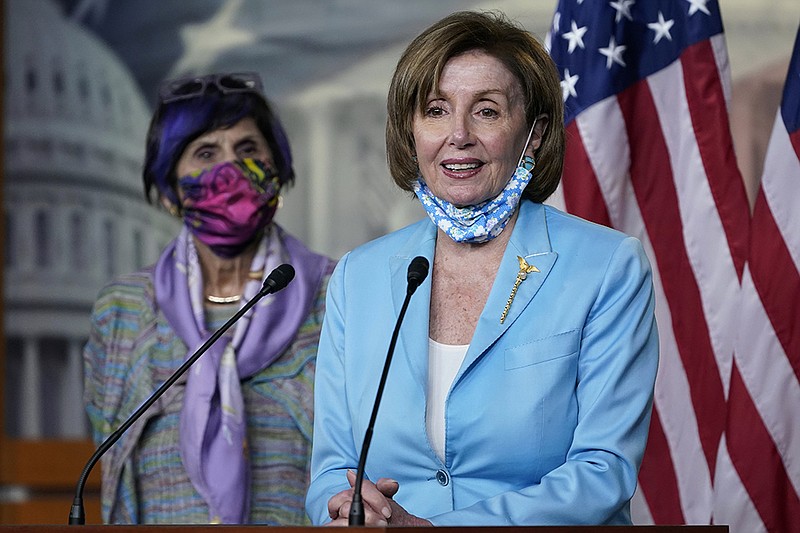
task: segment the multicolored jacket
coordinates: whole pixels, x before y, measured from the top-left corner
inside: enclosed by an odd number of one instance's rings
[[[313,418],[313,386],[317,347],[325,306],[325,290],[334,265],[332,260],[319,285],[312,309],[291,345],[274,363],[241,383],[247,412],[249,452],[252,469],[250,522],[277,525],[301,525],[307,523],[304,506],[310,456]],[[158,309],[155,297],[152,267],[120,277],[102,290],[93,310],[90,337],[84,351],[85,381],[85,399],[95,441],[99,444],[148,398],[186,359],[187,348]],[[104,456],[102,464],[102,516],[105,523],[202,523],[208,521],[208,511],[204,501],[194,489],[180,460],[178,430],[186,377],[185,373]]]

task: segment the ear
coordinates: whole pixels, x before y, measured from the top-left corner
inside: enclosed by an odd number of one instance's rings
[[[169,214],[180,219],[181,215],[181,206],[176,204],[171,201],[164,195],[160,193],[159,198],[159,202]]]
[[[170,211],[171,209],[173,210],[177,207],[164,195],[159,193],[159,202],[165,210]]]
[[[542,114],[536,117],[534,126],[533,127],[533,131],[526,152],[529,155],[534,155],[534,153],[540,146],[547,127],[549,123],[549,118],[547,114]]]

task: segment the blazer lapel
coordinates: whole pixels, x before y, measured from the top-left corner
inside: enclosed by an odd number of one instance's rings
[[[519,214],[485,307],[480,317],[464,362],[456,378],[457,382],[463,374],[518,318],[522,312],[530,303],[544,282],[556,261],[557,253],[552,251],[547,230],[544,205],[523,201],[520,206]],[[520,270],[519,256],[525,259],[526,263],[538,270],[528,273],[518,285],[512,300],[510,297]],[[511,300],[504,321],[499,321],[510,299]]]
[[[394,255],[389,258],[389,262],[395,318],[399,316],[406,295],[408,266],[413,258],[420,255],[426,257],[431,265],[429,275],[417,289],[411,299],[398,335],[398,340],[395,350],[395,358],[402,354],[408,359],[412,372],[424,390],[427,382],[429,322],[431,291],[430,272],[432,272],[436,233],[436,226],[430,223],[420,225],[403,247]],[[395,323],[385,325],[393,330]]]

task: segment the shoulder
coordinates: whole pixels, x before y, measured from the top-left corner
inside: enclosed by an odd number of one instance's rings
[[[109,314],[117,315],[122,314],[136,314],[155,309],[156,305],[153,281],[153,267],[149,267],[139,271],[119,276],[107,284],[99,291],[97,299],[94,305],[93,314],[96,320]]]
[[[336,260],[312,250],[300,240],[288,232],[279,225],[275,224],[277,234],[283,245],[290,261],[296,264],[302,264],[307,275],[303,281],[304,283],[317,284],[321,285],[323,292],[328,279],[332,273],[336,265]]]
[[[340,261],[338,269],[342,269],[346,265],[348,269],[352,268],[367,269],[373,268],[377,264],[383,264],[391,257],[397,255],[401,250],[414,247],[427,238],[435,238],[435,229],[429,219],[425,218],[416,222],[363,244],[344,255]]]
[[[552,236],[564,237],[565,236],[586,240],[599,240],[604,244],[618,243],[618,242],[630,236],[621,231],[593,222],[563,211],[555,207],[547,205],[543,205],[548,228]]]
[[[613,228],[602,225],[562,211],[554,207],[545,205],[544,210],[547,227],[552,249],[561,255],[572,254],[585,259],[589,257],[596,259],[604,257],[610,259],[616,256],[634,256],[647,264],[647,259],[642,244],[638,238]]]

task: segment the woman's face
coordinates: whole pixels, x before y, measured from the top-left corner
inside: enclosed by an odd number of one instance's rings
[[[194,172],[207,169],[219,163],[250,158],[261,161],[268,166],[274,166],[273,155],[264,136],[252,117],[245,117],[230,127],[206,132],[194,140],[186,147],[176,165],[176,174],[179,178]]]
[[[528,134],[521,84],[500,60],[480,50],[464,52],[450,59],[443,69],[439,85],[440,94],[429,94],[423,109],[415,113],[412,124],[418,163],[422,176],[434,195],[458,206],[475,205],[494,197],[504,188],[515,170]]]

